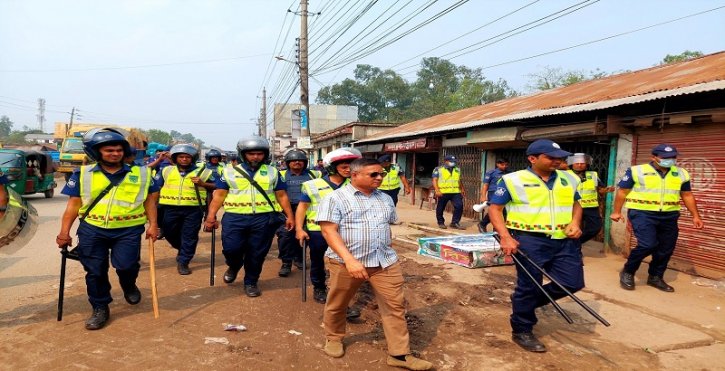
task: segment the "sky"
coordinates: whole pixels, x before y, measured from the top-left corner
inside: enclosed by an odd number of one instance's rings
[[[100,122],[193,134],[207,144],[233,150],[238,139],[255,133],[263,86],[267,88],[270,126],[273,103],[299,103],[295,63],[273,58],[278,55],[294,62],[295,39],[300,31],[299,0],[0,0],[0,114],[10,117],[15,129],[38,128],[37,99],[46,99],[45,132],[51,132],[55,121],[68,121],[73,106],[80,113],[77,122]],[[412,82],[422,57],[441,57],[472,68],[482,68],[487,79],[505,79],[515,90],[527,92],[530,76],[549,66],[572,70],[612,72],[648,68],[658,63],[666,55],[693,49],[707,54],[725,50],[725,0],[549,0],[499,1],[477,0],[309,0],[309,11],[317,14],[309,17],[311,103],[321,87],[350,78],[356,64],[368,64],[385,69],[390,67]],[[716,8],[720,9],[661,25],[657,24]],[[594,42],[552,54],[548,52]]]

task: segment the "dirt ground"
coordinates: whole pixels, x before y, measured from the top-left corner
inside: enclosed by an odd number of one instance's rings
[[[246,298],[238,282],[228,286],[220,280],[225,265],[217,259],[217,286],[209,288],[209,236],[205,237],[192,265],[193,275],[182,277],[176,273],[173,250],[164,242],[157,242],[157,275],[161,312],[160,319],[153,319],[146,263],[138,281],[145,299],[137,307],[126,304],[119,289],[114,287],[115,300],[111,306],[112,320],[104,330],[92,332],[84,330],[83,323],[90,312],[80,266],[72,261],[69,266],[69,283],[66,291],[65,316],[62,322],[56,322],[56,285],[41,293],[31,293],[21,305],[0,314],[2,369],[12,370],[23,369],[247,369],[251,370],[316,369],[385,370],[386,347],[374,298],[370,290],[364,287],[360,292],[355,304],[363,310],[361,318],[349,324],[345,358],[330,359],[321,350],[324,340],[321,324],[322,306],[309,299],[305,304],[300,301],[300,272],[295,270],[289,278],[277,278],[278,261],[274,249],[269,255],[260,284],[264,294],[258,298]],[[591,318],[575,318],[576,325],[567,325],[553,310],[543,309],[537,330],[551,350],[544,355],[525,352],[511,342],[508,321],[514,269],[507,267],[474,270],[433,262],[401,248],[401,257],[406,279],[405,290],[412,350],[417,354],[433,362],[438,370],[539,369],[632,369],[657,368],[657,359],[650,353],[598,338],[592,329],[597,326]],[[244,332],[224,332],[223,323],[242,324],[249,329]],[[228,344],[215,343],[205,344],[206,338],[225,338]],[[465,276],[476,283],[461,282],[451,275]]]

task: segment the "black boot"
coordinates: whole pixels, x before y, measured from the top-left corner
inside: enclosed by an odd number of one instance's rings
[[[188,263],[177,263],[177,270],[180,275],[190,275],[191,273]]]
[[[634,290],[635,288],[634,275],[630,273],[624,272],[626,271],[621,271],[620,274],[620,283],[621,287],[627,290]]]
[[[294,259],[293,264],[297,269],[302,270],[303,266],[303,264],[301,260],[295,260]]]
[[[314,288],[313,293],[313,298],[317,303],[324,304],[326,303],[327,291],[326,287],[322,287],[320,288]]]
[[[529,332],[525,333],[512,333],[512,340],[524,349],[531,352],[546,352],[546,348],[544,344],[539,341],[533,333]]]
[[[85,325],[86,330],[97,330],[103,328],[108,320],[110,316],[110,311],[108,305],[99,307],[93,309],[93,314],[86,320]]]
[[[647,281],[647,285],[654,287],[662,291],[667,292],[675,292],[674,288],[663,281],[662,277],[656,276],[651,276],[650,274]]]
[[[346,318],[348,321],[356,319],[360,317],[362,315],[361,314],[360,310],[357,309],[352,307],[348,307],[346,313]]]
[[[286,277],[290,275],[291,271],[292,263],[287,262],[283,262],[278,274],[281,277]]]
[[[223,281],[228,284],[233,283],[235,280],[239,271],[241,268],[236,269],[229,267],[225,272],[223,276]]]
[[[250,285],[245,285],[245,294],[249,297],[257,297],[261,295],[261,291],[257,285],[258,284],[252,284]]]
[[[141,293],[137,286],[134,284],[131,288],[123,290],[125,299],[129,304],[134,305],[138,304],[141,300]]]

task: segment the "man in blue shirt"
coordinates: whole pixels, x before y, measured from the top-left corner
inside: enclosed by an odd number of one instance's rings
[[[496,189],[496,185],[503,176],[509,172],[509,161],[505,158],[500,158],[496,160],[494,169],[486,171],[482,180],[482,187],[480,193],[481,197],[479,202],[483,203],[488,202],[492,197]],[[490,218],[487,212],[482,219],[478,226],[479,231],[482,233],[486,232],[486,228],[490,222]],[[506,212],[504,208],[504,219],[506,216]]]

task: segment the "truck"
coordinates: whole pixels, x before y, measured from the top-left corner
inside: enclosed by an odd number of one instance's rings
[[[83,137],[87,131],[96,128],[113,128],[121,131],[129,142],[133,150],[146,150],[148,143],[148,139],[141,129],[110,124],[81,124],[60,122],[56,122],[54,137],[58,140],[63,140],[60,149],[58,172],[62,173],[67,181],[73,172],[83,165],[91,162],[83,150]]]

